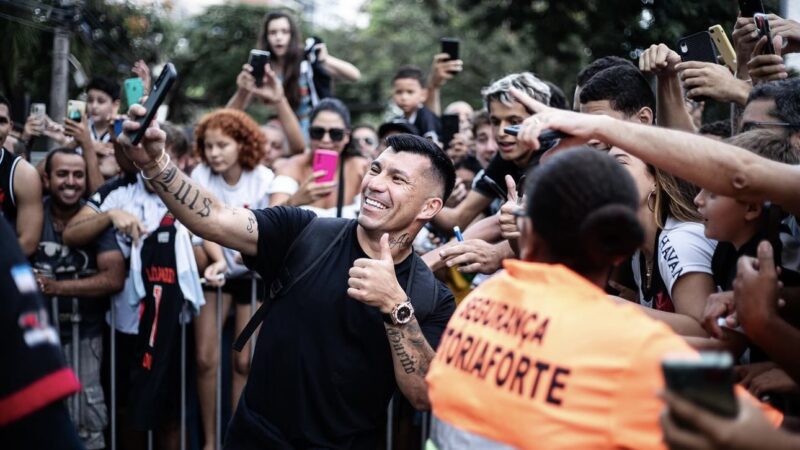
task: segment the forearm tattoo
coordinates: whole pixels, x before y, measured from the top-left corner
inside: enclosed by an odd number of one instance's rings
[[[426,377],[434,352],[426,340],[417,321],[413,321],[401,327],[389,325],[386,326],[386,330],[391,349],[396,356],[403,370],[407,374],[414,374],[422,378]]]
[[[188,178],[184,175],[179,177],[180,173],[176,166],[172,165],[154,180],[155,187],[165,193],[173,195],[175,200],[181,205],[188,207],[189,210],[195,213],[202,218],[206,218],[210,215],[213,202],[200,188],[194,186]]]

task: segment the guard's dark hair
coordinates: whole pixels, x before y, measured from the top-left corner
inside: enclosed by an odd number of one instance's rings
[[[566,110],[570,109],[569,101],[561,88],[549,81],[543,79],[543,82],[549,86],[550,90],[550,97],[549,106],[559,109]]]
[[[754,100],[773,99],[775,103],[775,109],[771,111],[771,115],[775,116],[778,120],[796,125],[800,125],[800,78],[787,79],[762,83],[755,86],[751,91],[747,100],[748,104]]]
[[[105,93],[111,97],[113,102],[120,99],[120,87],[118,83],[109,78],[101,76],[96,76],[92,78],[87,86],[86,91],[94,89]]]
[[[704,124],[698,129],[699,134],[703,135],[707,135],[716,136],[724,139],[731,137],[732,133],[731,123],[730,120],[720,120]]]
[[[425,87],[426,81],[425,76],[421,69],[415,66],[403,66],[396,72],[392,79],[392,83],[399,79],[412,79],[417,80],[420,84],[420,86]]]
[[[437,145],[428,139],[413,135],[404,133],[390,136],[386,138],[386,145],[396,152],[407,152],[422,155],[429,159],[431,166],[432,175],[441,183],[443,192],[441,197],[443,202],[447,201],[454,187],[456,175],[454,167],[451,161],[444,151]]]
[[[527,199],[526,210],[532,222],[534,232],[545,241],[552,263],[560,263],[585,276],[609,269],[614,261],[628,257],[639,247],[644,238],[644,231],[637,217],[639,199],[634,181],[624,168],[606,153],[584,146],[561,152],[540,166],[529,171],[526,192]]]
[[[656,107],[656,98],[646,79],[637,68],[627,65],[618,65],[602,70],[589,79],[580,91],[580,103],[584,104],[593,101],[609,101],[612,108],[629,116],[635,115],[644,107],[650,108],[655,119]]]
[[[618,56],[606,56],[594,60],[580,71],[577,77],[577,86],[581,87],[585,85],[588,80],[601,71],[611,67],[620,66],[626,66],[635,67],[632,61]]]
[[[77,149],[73,148],[65,147],[58,147],[48,152],[45,161],[44,171],[48,176],[51,174],[52,166],[52,158],[57,154],[73,155],[82,156]]]

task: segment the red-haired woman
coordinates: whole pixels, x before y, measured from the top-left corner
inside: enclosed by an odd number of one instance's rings
[[[264,155],[265,138],[258,125],[245,112],[229,109],[221,109],[204,116],[195,128],[195,151],[202,162],[191,173],[191,178],[211,191],[227,206],[257,209],[268,206],[268,189],[275,174],[260,163]],[[217,309],[216,290],[206,292],[206,303],[195,322],[198,368],[198,385],[206,448],[211,448],[215,441],[215,402],[216,368],[220,361],[219,337],[216,331]],[[214,262],[207,267],[204,274],[212,285],[219,274],[225,273],[227,280],[223,287],[222,318],[227,317],[232,301],[235,305],[235,331],[238,336],[252,314],[250,303],[251,295],[251,282],[237,252],[206,241],[204,246]],[[246,381],[250,366],[249,343],[245,350],[233,356],[233,377],[232,404],[234,409]]]

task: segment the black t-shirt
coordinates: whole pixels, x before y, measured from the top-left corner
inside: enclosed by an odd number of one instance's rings
[[[6,366],[0,373],[0,428],[25,417],[81,389],[80,384],[71,369],[66,366],[56,331],[49,322],[47,304],[39,292],[33,271],[19,247],[16,234],[5,220],[0,220],[0,287],[2,301],[0,312],[0,353]]]
[[[413,124],[417,129],[422,137],[439,139],[441,135],[441,122],[439,117],[433,112],[423,105],[416,111],[416,115]]]
[[[493,180],[504,194],[506,195],[500,200],[504,202],[507,196],[507,189],[505,179],[505,175],[512,175],[517,186],[518,194],[521,196],[524,189],[523,177],[530,168],[538,165],[542,155],[542,152],[536,152],[527,167],[521,168],[512,161],[503,159],[499,153],[495,155],[481,176],[477,178],[474,184],[473,189],[486,197],[493,198],[499,198],[497,193],[490,187],[489,182],[483,178],[487,176]]]
[[[380,310],[346,296],[348,272],[356,259],[367,257],[356,239],[357,222],[353,220],[342,241],[319,264],[315,270],[274,303],[260,330],[248,382],[234,420],[228,440],[243,448],[354,448],[375,449],[378,445],[388,402],[396,388],[391,355]],[[260,274],[268,286],[283,267],[283,261],[292,242],[315,217],[313,213],[297,208],[278,207],[253,211],[258,221],[259,239],[257,257],[245,257],[245,263]],[[437,280],[439,296],[435,309],[420,322],[421,328],[430,345],[435,349],[446,325],[455,308],[452,293]],[[411,256],[395,267],[399,284],[405,288],[411,266]]]
[[[42,234],[37,250],[32,259],[34,268],[59,280],[89,277],[97,272],[97,255],[110,251],[120,252],[113,228],[109,227],[102,232],[99,237],[90,244],[83,247],[71,248],[63,244],[62,233],[55,230],[53,223],[51,209],[51,197],[46,197],[43,203],[44,215]],[[91,337],[100,336],[102,329],[103,315],[109,307],[109,299],[105,298],[78,298],[79,311],[81,316],[80,333],[82,337]],[[72,298],[59,298],[59,314],[72,314]],[[72,336],[72,328],[69,322],[62,321],[60,332],[62,340],[66,341]]]

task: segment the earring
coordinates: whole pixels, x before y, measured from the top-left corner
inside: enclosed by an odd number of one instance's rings
[[[655,210],[655,196],[656,192],[655,190],[651,190],[646,199],[648,209],[652,212],[656,211]]]

